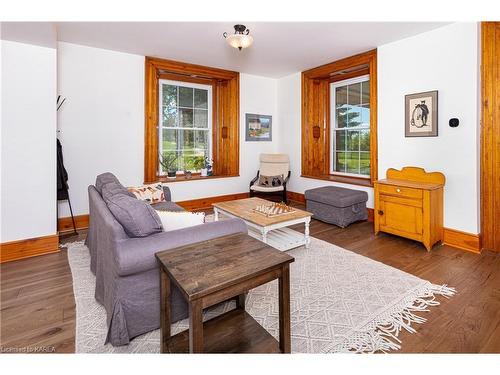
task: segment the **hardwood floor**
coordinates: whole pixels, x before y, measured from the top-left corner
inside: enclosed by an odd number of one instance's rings
[[[437,284],[447,284],[456,288],[459,293],[450,299],[438,298],[442,304],[421,315],[429,320],[421,325],[414,325],[418,332],[412,335],[404,331],[400,334],[403,349],[398,352],[477,353],[500,352],[500,254],[486,251],[479,255],[445,246],[435,247],[430,253],[419,243],[386,234],[373,235],[373,223],[363,222],[354,224],[345,229],[312,220],[310,231],[313,237],[329,242],[423,278]],[[1,294],[1,318],[0,349],[4,352],[13,347],[48,347],[47,351],[74,352],[75,318],[75,307],[71,275],[65,251],[58,253],[8,263],[0,264]],[[79,237],[71,236],[63,239],[63,243],[85,238],[85,231],[80,231]],[[297,226],[296,230],[301,231],[303,226]]]

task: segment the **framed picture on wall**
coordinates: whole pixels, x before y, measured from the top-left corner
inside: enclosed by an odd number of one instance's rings
[[[405,137],[431,137],[438,136],[438,90],[406,95],[405,98]]]
[[[245,115],[246,130],[246,134],[245,141],[272,141],[272,116],[268,115],[251,114],[247,113]]]

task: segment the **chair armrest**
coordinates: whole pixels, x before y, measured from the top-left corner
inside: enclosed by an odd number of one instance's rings
[[[254,185],[254,183],[258,180],[260,172],[261,171],[257,171],[257,173],[256,177],[252,180],[251,181],[249,187],[250,185],[250,187]]]
[[[247,227],[244,221],[240,219],[229,219],[231,220],[218,221],[172,231],[159,233],[143,238],[130,238],[122,241],[117,244],[115,257],[116,269],[119,276],[127,276],[159,267],[154,254],[160,251],[175,249],[179,247],[228,235],[239,233],[247,233]]]
[[[168,186],[164,185],[162,185],[165,198],[166,201],[171,201],[171,192]]]
[[[289,180],[291,175],[291,171],[288,171],[288,175],[287,176],[284,180],[283,182],[283,186],[287,186],[286,185]]]

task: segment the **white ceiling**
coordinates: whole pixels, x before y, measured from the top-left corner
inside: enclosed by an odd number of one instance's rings
[[[56,26],[57,40],[67,42],[131,53],[165,58],[233,70],[246,73],[277,78],[299,71],[318,66],[341,58],[372,49],[378,46],[437,28],[448,24],[435,22],[344,22],[315,23],[309,22],[234,22],[246,24],[254,38],[254,43],[250,48],[240,51],[229,46],[222,37],[223,32],[233,32],[233,23],[209,22],[79,22],[39,23],[2,23],[2,39],[52,46],[56,43],[50,33]]]

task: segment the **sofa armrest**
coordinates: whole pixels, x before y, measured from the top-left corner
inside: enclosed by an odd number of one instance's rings
[[[117,244],[115,258],[117,272],[119,276],[125,276],[153,269],[158,267],[157,261],[155,255],[158,251],[170,250],[179,247],[228,235],[239,233],[247,233],[247,227],[244,221],[240,219],[229,219],[231,220],[218,221],[172,231],[159,233],[143,238],[130,238],[120,242]]]
[[[164,185],[162,185],[165,198],[166,201],[171,201],[171,192],[168,186]]]

